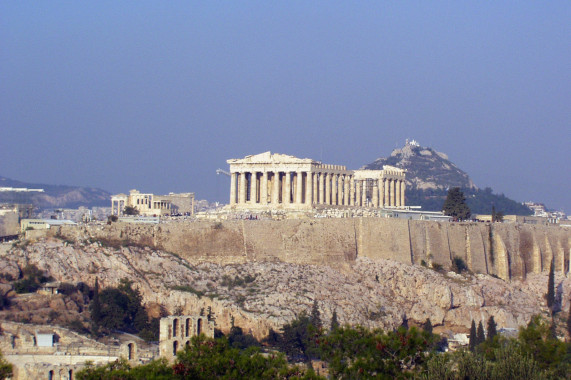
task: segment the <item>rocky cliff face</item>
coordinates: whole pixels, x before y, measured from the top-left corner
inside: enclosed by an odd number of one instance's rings
[[[340,267],[352,264],[356,258],[389,259],[408,264],[437,264],[449,269],[455,257],[461,258],[474,273],[491,274],[506,280],[525,277],[531,273],[539,273],[548,269],[553,258],[557,271],[568,273],[571,248],[571,231],[562,227],[519,224],[449,223],[379,218],[324,218],[300,220],[242,220],[219,222],[198,221],[152,225],[140,225],[117,223],[110,226],[62,227],[50,230],[51,234],[75,240],[98,240],[117,245],[132,245],[147,246],[175,253],[191,262],[208,262],[220,264],[232,264],[262,261],[280,261],[298,264],[316,264]]]
[[[241,264],[223,265],[199,260],[191,256],[184,259],[170,253],[149,248],[127,247],[113,248],[78,240],[72,244],[56,238],[49,238],[23,247],[0,250],[0,254],[5,270],[17,273],[17,269],[29,264],[35,264],[59,281],[75,283],[81,281],[93,285],[97,276],[101,286],[117,286],[121,277],[131,279],[141,291],[147,306],[152,310],[163,305],[169,312],[196,313],[210,306],[215,313],[218,327],[227,332],[233,316],[237,325],[259,337],[266,335],[269,328],[278,328],[301,312],[310,310],[313,301],[317,300],[325,324],[329,323],[333,311],[337,312],[341,323],[359,324],[372,327],[392,328],[401,323],[403,317],[408,318],[410,323],[422,323],[428,318],[442,330],[467,331],[472,319],[485,321],[492,314],[500,327],[516,327],[527,322],[532,314],[546,312],[544,299],[547,277],[545,273],[529,274],[526,279],[508,282],[489,276],[440,272],[417,265],[406,264],[391,260],[359,257],[338,268],[322,265],[250,260]],[[571,281],[558,272],[556,283],[563,310],[568,310]]]

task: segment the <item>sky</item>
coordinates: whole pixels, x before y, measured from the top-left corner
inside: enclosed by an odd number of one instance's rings
[[[446,154],[482,188],[486,186],[515,200],[544,202],[549,208],[571,212],[571,2],[567,1],[429,1],[210,1],[2,1],[0,10],[0,176],[30,182],[98,187],[116,194],[134,189],[150,193],[195,192],[197,199],[228,202],[229,178],[215,173],[218,168],[228,170],[227,159],[270,151],[319,160],[356,169],[390,153],[408,138]]]

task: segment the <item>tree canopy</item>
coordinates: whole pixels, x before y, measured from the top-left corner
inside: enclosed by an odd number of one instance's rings
[[[466,199],[462,191],[457,187],[456,187],[449,190],[445,201],[442,207],[442,210],[445,214],[454,218],[454,220],[465,220],[470,218],[471,213],[469,208],[466,203]]]

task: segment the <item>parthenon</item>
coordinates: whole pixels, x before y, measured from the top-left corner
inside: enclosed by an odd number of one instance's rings
[[[383,166],[383,170],[347,170],[345,166],[325,164],[311,159],[269,152],[247,156],[242,159],[231,159],[226,161],[230,166],[231,183],[230,188],[230,208],[258,210],[269,209],[303,210],[318,207],[359,207],[382,208],[400,208],[405,206],[405,174],[406,170],[390,166]]]

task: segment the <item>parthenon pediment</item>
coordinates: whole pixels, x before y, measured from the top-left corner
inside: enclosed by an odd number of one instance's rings
[[[227,164],[313,164],[311,163],[319,164],[319,162],[313,160],[308,158],[299,158],[294,156],[277,153],[273,153],[273,154],[269,151],[255,155],[249,155],[242,159],[231,159],[227,160]]]

